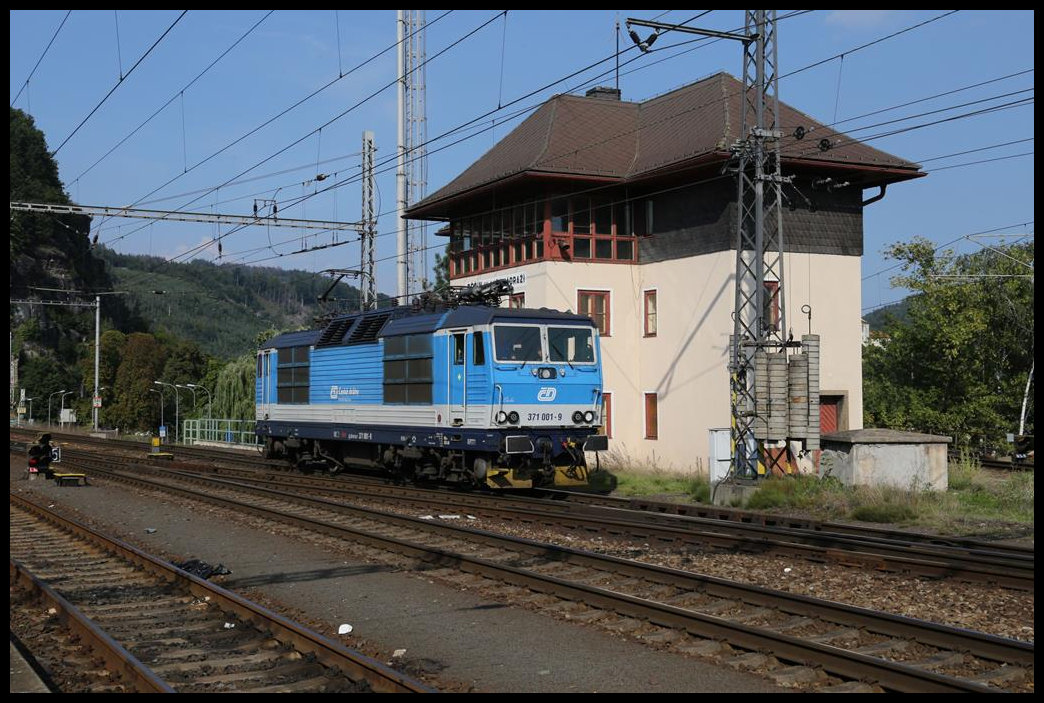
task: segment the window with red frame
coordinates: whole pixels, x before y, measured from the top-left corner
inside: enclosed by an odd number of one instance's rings
[[[644,291],[644,337],[655,337],[657,334],[657,291],[653,290]]]
[[[599,330],[600,336],[607,337],[611,335],[610,304],[610,291],[590,291],[580,290],[578,294],[577,312],[581,315],[586,315],[592,318]]]
[[[645,439],[658,439],[658,398],[656,393],[644,393],[645,405]]]

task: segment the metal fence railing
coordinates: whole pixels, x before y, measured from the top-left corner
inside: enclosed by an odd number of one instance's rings
[[[183,422],[183,432],[181,441],[186,444],[214,444],[255,447],[260,444],[255,433],[255,421],[220,419],[213,419],[190,419]]]

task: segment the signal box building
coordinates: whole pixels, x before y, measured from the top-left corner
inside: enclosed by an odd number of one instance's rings
[[[729,347],[735,301],[735,253],[738,212],[736,176],[722,171],[741,125],[742,84],[729,74],[721,73],[641,103],[622,101],[617,90],[596,87],[585,96],[560,95],[550,99],[464,172],[407,211],[407,218],[444,222],[438,233],[448,237],[450,283],[458,286],[507,278],[514,286],[510,306],[570,311],[591,316],[600,329],[605,381],[603,420],[613,457],[631,466],[706,471],[713,430],[730,426]],[[782,172],[793,181],[783,187],[784,301],[787,326],[797,339],[809,332],[821,335],[821,432],[862,428],[861,341],[861,258],[863,251],[863,208],[882,198],[888,185],[922,176],[919,166],[852,139],[781,103]]]

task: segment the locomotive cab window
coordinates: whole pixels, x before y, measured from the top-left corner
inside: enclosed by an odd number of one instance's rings
[[[494,325],[494,341],[495,357],[498,362],[538,362],[543,361],[543,353],[541,339],[541,329],[537,326],[509,325]]]
[[[465,357],[465,333],[457,333],[453,335],[453,365],[463,365]]]
[[[582,327],[548,327],[547,333],[549,352],[549,361],[553,362],[582,363],[595,363],[593,328]]]
[[[473,336],[473,364],[476,366],[481,366],[485,364],[485,355],[484,336],[482,332],[475,332]]]

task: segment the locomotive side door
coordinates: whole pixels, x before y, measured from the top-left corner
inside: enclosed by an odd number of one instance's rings
[[[466,331],[452,331],[447,337],[449,347],[447,356],[448,364],[448,376],[449,390],[448,395],[450,424],[456,426],[463,425],[465,420],[466,404],[466,393],[467,385],[465,356],[466,350]]]
[[[273,400],[274,390],[274,386],[271,376],[273,350],[265,350],[260,353],[258,357],[257,371],[258,375],[258,395],[257,402],[258,408],[257,419],[267,419],[270,411],[270,404]]]

